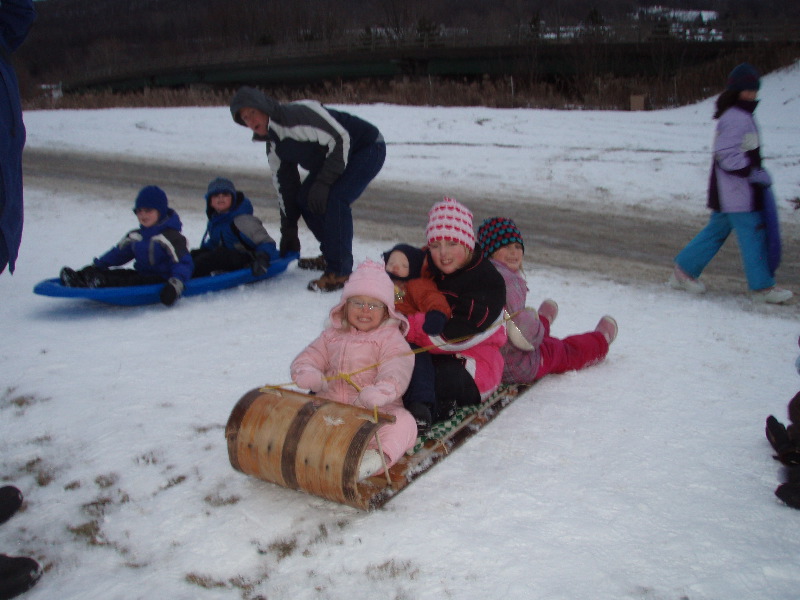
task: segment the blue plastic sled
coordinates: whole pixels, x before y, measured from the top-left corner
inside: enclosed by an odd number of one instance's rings
[[[34,294],[53,297],[83,298],[114,305],[127,306],[135,306],[160,303],[159,294],[164,284],[157,284],[138,286],[98,288],[76,288],[63,286],[58,278],[42,280],[34,288]],[[186,297],[199,295],[222,290],[271,278],[285,271],[289,264],[299,257],[299,253],[290,253],[284,258],[276,259],[271,262],[266,274],[258,277],[253,276],[249,268],[216,275],[192,279],[186,285],[182,295]]]
[[[766,187],[763,191],[763,213],[766,233],[767,247],[767,261],[770,272],[773,278],[781,261],[782,248],[777,208],[775,198],[771,187]]]

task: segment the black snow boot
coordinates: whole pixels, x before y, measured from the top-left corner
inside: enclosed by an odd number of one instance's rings
[[[788,506],[796,509],[800,509],[800,467],[794,466],[786,469],[786,482],[779,486],[775,491],[775,495]]]
[[[418,430],[418,436],[425,436],[430,430],[433,420],[431,411],[429,407],[422,403],[417,402],[410,404],[407,408],[414,418],[416,422]]]
[[[19,489],[13,486],[5,486],[0,489],[0,523],[4,523],[14,514],[15,514],[22,504],[23,496]]]
[[[0,600],[4,600],[13,598],[21,594],[31,588],[41,576],[42,570],[38,562],[31,558],[27,557],[11,557],[0,553]]]
[[[770,415],[766,421],[765,433],[768,440],[777,454],[776,459],[781,461],[784,465],[800,465],[800,446],[793,442],[789,436],[785,426],[777,420],[774,416]]]

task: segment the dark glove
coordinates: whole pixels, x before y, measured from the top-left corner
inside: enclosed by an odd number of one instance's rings
[[[314,181],[311,185],[308,191],[307,202],[308,207],[315,215],[324,215],[326,210],[330,188],[330,186],[318,181]]]
[[[767,171],[762,168],[752,170],[748,176],[748,180],[751,184],[763,187],[769,187],[772,185],[772,181],[771,177]]]
[[[422,328],[425,333],[431,336],[435,336],[441,334],[447,321],[447,318],[445,314],[437,310],[432,310],[428,312],[427,311]]]
[[[258,277],[265,275],[267,273],[270,263],[270,256],[263,252],[257,252],[251,264],[251,271],[253,276]]]
[[[282,258],[291,252],[300,252],[300,243],[297,229],[288,229],[282,232],[279,248],[280,254]]]
[[[174,304],[176,300],[180,297],[184,289],[184,285],[182,281],[176,278],[172,277],[167,282],[162,289],[160,293],[160,302],[166,306],[170,306]]]

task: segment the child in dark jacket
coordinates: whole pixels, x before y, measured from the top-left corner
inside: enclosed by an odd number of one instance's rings
[[[182,294],[185,284],[192,275],[193,265],[185,237],[181,233],[182,224],[177,213],[169,207],[166,193],[157,186],[147,186],[140,191],[136,199],[134,210],[141,227],[127,233],[118,244],[100,257],[94,259],[93,264],[76,271],[68,267],[62,268],[60,275],[61,283],[68,287],[121,287],[164,283],[160,296],[161,302],[170,307]],[[110,269],[125,264],[134,259],[133,269]]]
[[[435,390],[439,413],[435,420],[446,418],[455,407],[477,404],[488,397],[500,384],[503,370],[503,360],[499,351],[506,341],[506,333],[503,324],[503,308],[505,301],[505,283],[492,263],[476,250],[471,211],[454,199],[446,198],[430,209],[426,237],[428,250],[426,256],[430,277],[445,297],[451,310],[451,317],[435,328],[429,313],[410,314],[408,341],[422,347],[430,347],[435,373]]]
[[[617,323],[610,315],[602,316],[595,331],[569,336],[561,340],[550,335],[550,327],[558,312],[557,303],[549,299],[544,301],[538,311],[525,306],[528,289],[526,281],[522,274],[522,260],[524,253],[523,236],[512,219],[494,217],[485,220],[478,230],[478,242],[485,257],[490,259],[506,282],[506,311],[511,317],[506,324],[509,340],[501,350],[504,360],[503,383],[530,384],[547,375],[582,369],[602,361],[608,353],[609,345],[617,336]]]
[[[440,333],[446,321],[452,314],[449,304],[432,279],[422,276],[426,251],[407,244],[398,244],[383,254],[387,272],[394,283],[395,297],[395,307],[398,312],[407,316],[417,313],[425,313],[426,319],[422,326],[424,331],[430,334]],[[438,411],[435,392],[435,374],[431,355],[425,351],[416,353],[414,369],[408,388],[403,396],[404,407],[415,417],[420,434],[427,433]],[[410,344],[414,351],[420,348],[414,344]]]
[[[216,178],[209,183],[205,197],[208,222],[200,247],[190,252],[194,263],[194,277],[204,277],[214,273],[238,270],[249,266],[253,275],[257,277],[266,274],[272,259],[277,259],[279,255],[275,241],[270,236],[259,219],[253,215],[253,207],[251,202],[241,191],[237,191],[233,183],[226,178]]]

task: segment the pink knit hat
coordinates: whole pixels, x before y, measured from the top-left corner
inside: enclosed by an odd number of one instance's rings
[[[332,321],[337,322],[343,318],[343,309],[346,301],[353,296],[365,296],[376,299],[387,306],[389,312],[389,316],[402,322],[404,331],[407,326],[407,319],[395,310],[394,284],[385,269],[385,265],[371,260],[364,260],[353,272],[344,286],[340,301],[331,311],[330,316]],[[338,312],[341,316],[337,319]]]
[[[440,240],[454,241],[465,246],[470,250],[474,250],[475,244],[475,237],[473,229],[473,213],[454,198],[445,197],[441,202],[435,204],[429,212],[429,219],[426,231],[427,244]]]

